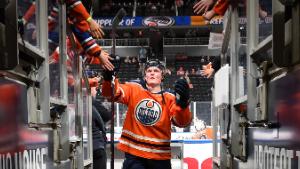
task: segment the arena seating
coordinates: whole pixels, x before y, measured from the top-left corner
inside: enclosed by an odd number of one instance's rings
[[[182,60],[178,61],[178,60],[173,63],[169,62],[167,63],[167,67],[174,67],[175,71],[172,72],[171,75],[167,75],[165,80],[164,82],[164,86],[167,90],[168,88],[173,89],[173,85],[176,80],[180,78],[181,77],[176,74],[176,71],[180,68],[178,67],[183,67],[186,72],[187,69],[190,73],[192,68],[196,70],[209,62],[209,61],[206,56],[204,60],[203,57],[189,57],[186,59]],[[213,82],[213,78],[207,78],[200,75],[195,75],[190,74],[188,75],[189,77],[192,85],[191,92],[191,100],[194,101],[211,101],[212,99],[212,94],[211,89]]]

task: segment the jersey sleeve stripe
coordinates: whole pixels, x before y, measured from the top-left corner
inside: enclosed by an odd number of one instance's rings
[[[166,140],[162,139],[152,138],[138,135],[131,132],[127,130],[123,130],[123,132],[129,135],[134,138],[142,140],[150,141],[159,143],[163,143],[170,142],[170,140]]]
[[[139,146],[123,140],[120,140],[120,144],[121,143],[128,146],[136,149],[142,151],[154,153],[171,153],[171,150],[160,150],[149,148]]]
[[[166,144],[162,144],[158,145],[160,144],[156,144],[145,142],[139,141],[129,137],[130,136],[127,136],[123,134],[122,133],[121,138],[123,139],[124,141],[124,139],[134,143],[134,144],[138,144],[144,146],[150,147],[154,147],[160,149],[170,149],[170,143]]]
[[[120,87],[117,88],[120,90],[120,91],[123,98],[125,97],[125,93],[123,89]]]

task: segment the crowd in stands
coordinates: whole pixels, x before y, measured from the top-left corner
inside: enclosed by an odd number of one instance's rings
[[[215,57],[202,56],[199,56],[195,57],[182,57],[178,60],[175,60],[173,64],[171,61],[168,61],[168,65],[166,71],[166,79],[164,83],[164,87],[172,89],[172,80],[179,78],[183,78],[187,80],[191,89],[192,92],[191,97],[193,101],[211,101],[211,90],[213,78],[206,78],[208,77],[203,74],[204,73],[202,67],[212,61]]]
[[[137,61],[136,57],[125,56],[127,57],[124,59],[124,63],[132,64],[130,63],[134,64],[138,62]]]
[[[175,16],[177,12],[179,16],[203,15],[205,19],[209,20],[216,15],[224,15],[228,7],[229,1],[227,0],[166,0],[161,1],[155,0],[148,0],[136,1],[136,5],[134,0],[129,0],[125,1],[119,0],[114,1],[110,0],[105,0],[95,4],[94,7],[96,9],[94,15],[97,16],[107,16],[107,17],[115,15],[119,9],[124,8],[127,12],[127,16]],[[259,16],[263,18],[270,14],[270,3],[266,0],[260,0]],[[238,6],[242,7],[244,12],[245,8],[246,1],[241,1]]]
[[[177,12],[178,16],[190,16],[194,15],[203,14],[208,20],[212,18],[216,14],[220,15],[224,15],[225,11],[227,10],[229,1],[225,0],[217,0],[219,1],[213,0],[165,0],[161,1],[157,0],[148,0],[136,1],[136,5],[134,0],[129,0],[125,1],[119,0],[114,1],[110,0],[106,0],[96,3],[95,8],[100,10],[96,10],[94,14],[96,16],[113,16],[119,9],[124,8],[127,12],[127,16],[133,16],[135,13],[135,16],[175,16]]]
[[[181,76],[196,75],[202,75],[201,72],[201,68],[199,67],[198,66],[197,71],[195,68],[191,68],[189,72],[189,70],[184,70],[184,69],[181,65],[177,71],[177,76]]]
[[[155,31],[159,31],[160,36],[161,36],[164,38],[200,38],[204,37],[208,38],[209,32],[209,30],[197,28],[184,28],[178,29],[174,28],[171,28],[167,29],[155,29]],[[132,30],[126,29],[122,29],[117,31],[116,34],[116,38],[119,39],[135,39],[148,38],[153,35],[153,29],[147,28],[143,28],[145,29],[130,29]],[[104,35],[104,39],[111,39],[112,37],[113,36],[109,33],[107,33]]]
[[[104,0],[97,4],[96,3],[96,8],[100,10],[95,11],[94,16],[114,16],[117,12],[119,9],[124,8],[127,12],[127,16],[133,16],[134,12],[136,16],[175,16],[176,12],[175,11],[175,1],[173,0],[165,0],[161,1],[155,0],[140,1],[136,1],[136,7],[134,8],[135,4],[134,0],[123,1],[119,0],[114,1],[110,0]]]

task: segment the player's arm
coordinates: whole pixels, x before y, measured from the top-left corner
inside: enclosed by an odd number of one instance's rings
[[[24,25],[28,23],[28,22],[32,17],[34,15],[36,10],[36,5],[34,0],[31,5],[24,15],[22,19],[24,24]]]
[[[90,32],[93,37],[98,39],[99,38],[103,38],[104,34],[104,33],[99,24],[94,20],[93,20],[91,16],[86,9],[80,0],[67,0],[66,3],[69,11],[71,15],[77,19],[78,21],[82,21],[82,20],[86,21],[89,25],[90,29]]]
[[[90,16],[90,14],[89,14],[84,6],[80,0],[66,0],[66,3],[68,10],[72,16],[77,18],[79,20],[87,20]]]
[[[175,82],[175,98],[171,104],[170,110],[172,118],[172,122],[175,123],[173,124],[179,127],[185,127],[189,125],[191,123],[192,119],[192,114],[189,109],[189,87],[187,81],[183,79],[180,79]]]
[[[113,90],[114,91],[114,100],[121,103],[126,104],[129,102],[132,89],[130,85],[128,84],[121,84],[118,79],[113,77],[112,73],[108,73],[111,71],[104,71],[103,76],[104,81],[102,83],[102,94],[103,96],[111,99],[112,95],[112,93]],[[112,91],[112,89],[112,85],[114,88]],[[113,85],[111,83],[113,82]]]

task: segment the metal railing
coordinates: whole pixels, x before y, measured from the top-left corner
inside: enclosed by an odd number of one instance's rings
[[[163,40],[163,44],[166,45],[187,45],[191,46],[204,45],[208,45],[209,43],[209,37],[197,37],[195,38],[164,38]],[[132,39],[116,39],[116,46],[149,46],[150,43],[149,38],[136,38]],[[100,46],[112,46],[112,39],[98,39],[97,42]],[[242,44],[246,44],[247,42],[247,37],[241,37],[240,39],[240,43]],[[266,38],[264,37],[258,37],[261,39]]]
[[[247,37],[240,37],[240,43],[244,45],[247,44]],[[258,37],[260,42],[261,41],[262,41],[268,37],[269,36],[262,36]]]
[[[116,39],[116,46],[149,46],[149,38],[135,38],[133,39]],[[112,46],[113,42],[113,40],[111,39],[101,39],[97,40],[97,43],[101,46]]]
[[[164,38],[164,43],[162,44],[167,45],[208,45],[209,41],[209,37],[197,37],[193,38]]]

